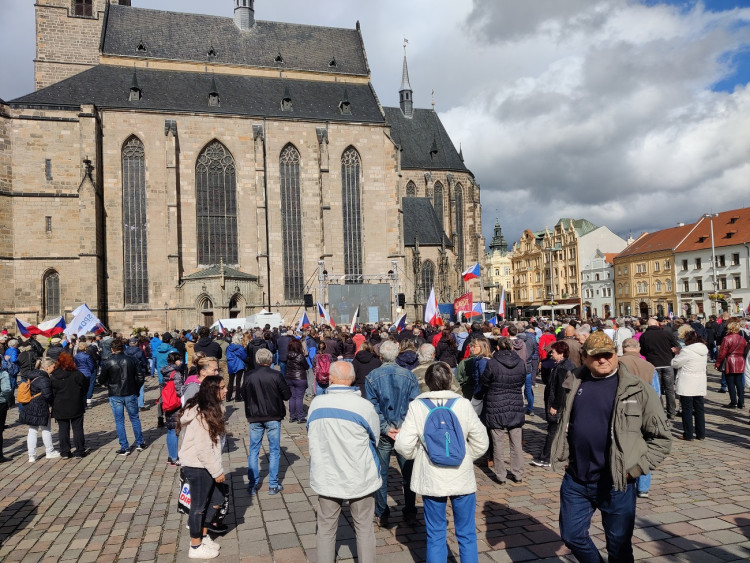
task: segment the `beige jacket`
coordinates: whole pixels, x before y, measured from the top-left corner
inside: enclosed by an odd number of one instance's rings
[[[180,420],[183,436],[183,440],[179,452],[179,458],[182,466],[197,468],[205,468],[214,479],[224,474],[222,464],[222,452],[221,439],[217,444],[211,441],[208,429],[196,406],[183,412]]]

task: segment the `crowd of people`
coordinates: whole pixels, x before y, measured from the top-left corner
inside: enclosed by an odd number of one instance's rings
[[[242,403],[249,428],[248,493],[258,495],[262,482],[258,461],[263,439],[267,435],[269,458],[268,495],[284,491],[279,476],[281,421],[305,425],[308,433],[311,487],[320,496],[317,517],[318,559],[333,562],[338,519],[343,502],[348,502],[354,524],[360,561],[374,561],[375,547],[373,524],[388,528],[393,520],[387,497],[390,459],[395,454],[405,499],[401,519],[411,527],[417,520],[417,494],[422,496],[429,562],[446,560],[446,504],[451,503],[461,561],[477,560],[474,464],[485,466],[498,484],[523,482],[526,472],[522,432],[527,420],[542,411],[548,434],[531,465],[566,469],[560,493],[560,535],[579,561],[599,561],[599,554],[588,533],[594,508],[602,511],[610,559],[631,561],[636,498],[648,497],[652,472],[670,451],[672,420],[682,417],[682,440],[706,439],[704,399],[711,362],[722,374],[720,391],[730,394],[727,408],[744,408],[744,388],[750,371],[748,322],[728,315],[706,319],[620,319],[582,323],[574,319],[446,326],[408,325],[402,332],[386,325],[361,326],[352,331],[329,327],[267,327],[221,333],[207,329],[147,334],[52,338],[45,348],[34,336],[22,341],[0,334],[0,461],[8,461],[2,450],[2,432],[9,411],[18,400],[18,423],[28,425],[28,457],[36,462],[40,429],[46,458],[86,457],[84,418],[98,384],[106,389],[120,448],[114,454],[125,457],[146,447],[140,415],[153,408],[157,415],[145,424],[166,428],[167,464],[180,468],[192,494],[189,520],[192,559],[219,556],[217,536],[227,531],[219,511],[228,494],[222,462],[227,402]],[[153,407],[145,402],[144,384],[148,376],[159,378],[159,400]],[[59,422],[58,450],[53,447],[51,419]],[[131,424],[133,440],[128,440],[125,411]],[[535,403],[539,378],[545,393]]]

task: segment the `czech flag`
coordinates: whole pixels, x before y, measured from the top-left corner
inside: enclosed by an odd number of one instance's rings
[[[425,307],[424,322],[428,323],[433,326],[442,326],[443,322],[439,312],[438,304],[433,287]]]
[[[464,282],[480,277],[480,264],[476,262],[476,264],[462,273],[462,277]]]
[[[350,327],[350,332],[353,334],[357,325],[357,320],[359,313],[359,306],[358,306],[352,318],[351,324]]]
[[[317,302],[318,308],[319,316],[323,318],[328,325],[332,327],[336,327],[334,322],[330,317],[329,313],[327,311],[319,301],[318,304]]]
[[[505,288],[503,287],[502,291],[499,305],[498,310],[498,316],[505,316],[506,302],[505,292]]]
[[[497,326],[498,322],[498,317],[496,316],[494,316],[490,319],[489,319],[488,323],[493,326]]]
[[[226,330],[223,326],[223,325],[219,319],[218,324],[219,324],[219,328],[221,331],[222,335],[226,335]]]
[[[307,311],[303,312],[301,319],[300,317],[299,326],[302,328],[307,328],[310,326],[310,322],[306,312]]]
[[[475,304],[470,312],[466,313],[466,316],[469,317],[479,316],[483,316],[484,312],[484,310],[482,302],[479,302]]]
[[[389,328],[391,328],[395,327],[397,332],[399,333],[405,328],[406,324],[406,313],[405,313]]]
[[[16,322],[19,333],[26,338],[27,338],[33,335],[42,335],[47,337],[51,337],[64,332],[66,325],[64,318],[60,316],[44,322],[37,326],[26,323],[16,318]]]

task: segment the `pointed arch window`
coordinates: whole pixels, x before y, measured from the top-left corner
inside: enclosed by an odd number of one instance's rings
[[[416,186],[414,182],[410,180],[407,184],[406,189],[406,196],[409,197],[415,197],[416,195]]]
[[[148,304],[147,224],[144,144],[134,135],[123,145],[121,158],[122,162],[123,231],[123,247],[124,269],[123,279],[125,304]]]
[[[236,170],[234,158],[222,143],[213,140],[201,153],[196,163],[196,193],[198,264],[202,265],[217,265],[221,259],[228,264],[238,264],[237,196],[236,191]]]
[[[44,295],[43,311],[45,319],[56,317],[61,315],[60,282],[60,278],[58,272],[54,270],[51,270],[45,274],[43,281]]]
[[[433,205],[439,221],[439,223],[444,229],[444,199],[443,186],[440,182],[436,182],[434,186],[433,195]]]
[[[419,296],[422,302],[426,302],[434,285],[435,279],[435,265],[432,261],[428,260],[423,263],[421,273],[421,295]]]
[[[462,269],[463,268],[464,262],[464,227],[463,212],[464,208],[463,191],[461,184],[457,184],[455,190],[456,222],[456,234],[457,238],[456,242],[457,248],[457,257],[458,263]]]
[[[280,180],[281,214],[283,250],[284,292],[285,299],[289,301],[297,301],[302,299],[304,284],[302,244],[301,192],[300,185],[300,155],[297,149],[291,143],[283,149],[280,156]]]
[[[361,157],[355,148],[349,147],[342,155],[341,161],[342,183],[343,227],[344,257],[344,267],[346,275],[359,275],[363,274],[362,259],[362,225],[360,176],[361,178]]]

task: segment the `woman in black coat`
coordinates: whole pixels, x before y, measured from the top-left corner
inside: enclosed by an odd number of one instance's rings
[[[286,376],[287,384],[289,385],[292,395],[289,402],[290,422],[306,423],[303,400],[305,392],[307,388],[307,373],[308,365],[303,346],[300,340],[293,337],[289,343],[287,355]]]
[[[61,353],[50,376],[53,394],[52,417],[58,421],[60,450],[62,458],[81,457],[86,456],[83,421],[86,405],[86,395],[89,384],[88,380],[77,368],[71,355]],[[75,455],[71,451],[70,432],[72,426],[73,438],[76,449]]]
[[[545,414],[548,423],[546,439],[540,457],[531,462],[534,466],[549,467],[550,463],[551,446],[559,425],[560,411],[565,400],[565,392],[562,385],[568,373],[576,367],[569,358],[569,347],[565,341],[558,341],[550,344],[549,356],[554,362],[544,392]]]
[[[26,372],[26,377],[30,382],[30,392],[33,400],[23,406],[19,413],[19,423],[29,425],[27,440],[27,446],[30,463],[36,461],[36,451],[38,440],[38,431],[41,427],[43,445],[46,451],[46,458],[59,458],[61,454],[54,449],[50,426],[50,407],[53,401],[53,394],[49,375],[53,370],[56,362],[51,359],[45,359],[42,364],[42,368],[47,367],[47,372],[43,369],[32,369]]]
[[[362,343],[359,351],[355,356],[353,362],[353,366],[355,373],[355,380],[352,386],[359,387],[361,396],[365,398],[365,384],[366,376],[372,371],[382,365],[381,361],[373,352],[373,348],[370,342],[366,341]]]
[[[514,351],[510,338],[503,337],[498,340],[498,349],[493,355],[480,378],[481,392],[475,398],[484,400],[483,421],[490,431],[493,446],[494,472],[501,484],[510,479],[515,482],[522,482],[524,465],[522,445],[522,430],[525,420],[525,409],[522,391],[526,380],[526,364]],[[510,442],[510,471],[506,475],[504,459],[505,439],[506,433]]]
[[[435,360],[439,362],[446,362],[454,371],[457,366],[459,353],[456,343],[451,334],[449,329],[443,329],[441,337],[437,344],[435,354]]]

